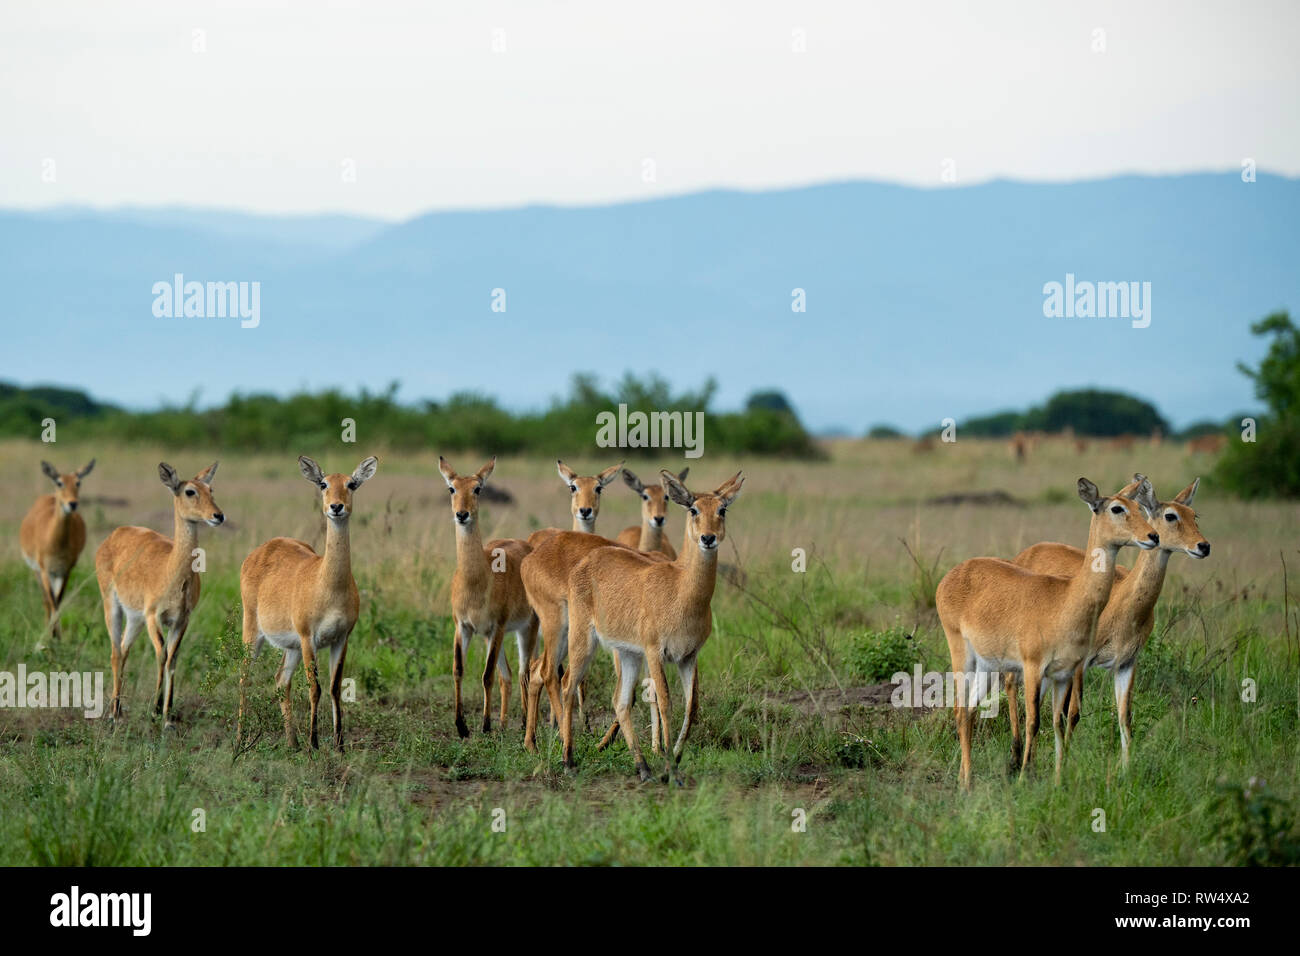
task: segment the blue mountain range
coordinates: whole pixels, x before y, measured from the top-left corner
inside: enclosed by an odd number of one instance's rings
[[[1249,323],[1278,308],[1300,308],[1300,181],[1267,175],[1247,184],[1234,172],[1040,185],[1005,182],[939,190],[860,182],[761,192],[720,191],[590,208],[549,207],[429,213],[398,224],[347,216],[268,216],[198,209],[0,211],[0,277],[8,310],[0,380],[79,386],[102,400],[139,408],[184,401],[198,389],[202,404],[221,402],[233,391],[287,393],[302,388],[378,389],[397,379],[409,401],[475,390],[516,409],[544,406],[579,371],[613,380],[627,371],[659,374],[683,389],[717,378],[719,407],[736,407],[756,388],[780,388],[814,430],[888,422],[912,430],[999,409],[1027,407],[1061,388],[1093,386],[1124,390],[1150,400],[1177,426],[1257,405],[1235,363],[1256,361],[1267,345],[1249,334]],[[236,317],[157,317],[152,288],[179,274],[187,282],[260,282],[260,322],[245,329]],[[1071,283],[1150,283],[1149,324],[1143,329],[1124,317],[1047,317],[1044,287]]]

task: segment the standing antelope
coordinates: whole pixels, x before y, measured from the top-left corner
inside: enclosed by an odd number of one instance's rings
[[[711,601],[716,581],[718,547],[725,538],[725,514],[740,492],[744,481],[739,472],[711,493],[694,494],[665,469],[660,473],[670,499],[688,510],[683,549],[672,563],[617,546],[596,549],[579,563],[570,576],[568,670],[563,681],[563,713],[561,727],[566,768],[574,767],[572,721],[577,689],[592,659],[594,638],[619,658],[620,680],[615,714],[643,782],[652,777],[636,738],[630,711],[640,666],[644,661],[655,689],[655,702],[665,737],[666,767],[663,781],[673,778],[682,783],[676,769],[698,705],[697,655],[712,629]],[[683,728],[670,752],[666,741],[671,719],[671,705],[664,670],[665,660],[677,663],[685,698]]]
[[[20,548],[24,561],[36,574],[41,588],[45,614],[45,625],[53,638],[60,635],[58,611],[71,573],[85,544],[86,530],[83,518],[77,513],[79,488],[82,479],[91,472],[95,464],[94,458],[82,470],[62,475],[48,462],[41,461],[42,472],[56,485],[56,492],[39,496],[28,511],[20,526]]]
[[[326,522],[324,553],[319,555],[303,540],[275,537],[251,551],[240,567],[240,587],[243,610],[243,642],[246,653],[241,672],[236,747],[241,737],[249,665],[267,641],[284,653],[275,684],[285,692],[281,705],[288,747],[298,747],[292,717],[291,679],[299,663],[304,662],[309,685],[311,748],[318,749],[317,715],[321,691],[317,676],[316,653],[323,648],[329,648],[329,682],[333,716],[333,739],[336,750],[343,752],[341,696],[343,670],[348,641],[359,615],[359,595],[351,568],[349,522],[354,492],[377,472],[377,459],[372,456],[362,460],[351,475],[338,474],[324,475],[315,460],[303,455],[297,460],[303,477],[320,489],[321,506]]]
[[[599,512],[603,488],[613,481],[620,471],[622,463],[610,467],[593,476],[581,476],[557,458],[557,471],[569,490],[572,521],[572,531],[594,534],[595,522]],[[527,539],[528,546],[534,549],[552,537],[561,533],[560,529],[552,527],[535,531]],[[579,688],[579,709],[585,719],[585,685]],[[567,576],[562,590],[567,594]],[[558,701],[558,689],[552,699]],[[552,713],[552,720],[557,719],[558,714]]]
[[[1021,773],[1022,778],[1033,763],[1040,691],[1047,680],[1053,686],[1053,726],[1055,738],[1055,779],[1059,782],[1064,753],[1062,712],[1074,670],[1091,650],[1099,616],[1111,593],[1118,549],[1131,543],[1148,550],[1159,544],[1159,536],[1141,514],[1136,503],[1125,498],[1101,496],[1092,481],[1078,479],[1078,495],[1093,511],[1086,550],[1070,576],[1036,573],[998,558],[978,557],[959,564],[945,575],[936,590],[936,608],[949,645],[953,674],[971,675],[959,681],[954,707],[961,750],[960,782],[963,788],[971,788],[971,740],[974,718],[988,675],[1007,669],[1021,672],[1025,684],[1026,738]]]
[[[494,539],[483,545],[478,522],[479,496],[495,465],[495,457],[471,476],[460,477],[441,455],[438,468],[449,489],[456,534],[456,565],[451,592],[454,633],[455,726],[462,739],[470,734],[463,716],[461,687],[466,647],[476,632],[483,636],[487,653],[482,679],[484,696],[481,728],[484,733],[490,731],[491,683],[493,670],[498,670],[501,696],[500,724],[506,726],[512,674],[507,655],[501,652],[504,632],[513,631],[516,636],[519,657],[521,708],[525,707],[529,689],[529,672],[538,634],[538,619],[528,601],[520,576],[521,563],[532,550],[528,543],[517,539]]]
[[[1199,484],[1199,477],[1167,503],[1160,503],[1145,476],[1134,474],[1134,481],[1116,494],[1128,497],[1138,495],[1138,501],[1158,529],[1159,548],[1139,554],[1132,570],[1117,566],[1114,588],[1099,618],[1093,649],[1074,671],[1069,701],[1067,735],[1079,719],[1085,666],[1104,669],[1112,673],[1121,741],[1122,765],[1128,766],[1132,733],[1131,698],[1136,658],[1153,631],[1156,604],[1164,583],[1170,556],[1181,552],[1199,560],[1208,557],[1211,547],[1201,534],[1192,506]],[[1069,545],[1047,542],[1031,546],[1017,555],[1013,562],[1032,571],[1051,574],[1066,574],[1080,563],[1081,551]],[[1020,741],[1014,681],[1007,680],[1008,704],[1013,734],[1013,746],[1018,752]]]
[[[164,718],[164,729],[173,728],[170,715],[179,648],[200,595],[200,574],[192,567],[200,523],[217,528],[225,518],[212,496],[211,484],[219,463],[215,462],[193,479],[185,480],[168,463],[159,463],[160,481],[173,493],[174,533],[171,539],[150,529],[133,526],[117,527],[96,551],[96,572],[111,644],[113,691],[110,720],[121,716],[122,678],[128,653],[142,626],[146,628],[157,655],[158,673],[154,710]]]
[[[616,540],[620,543],[643,552],[660,551],[673,561],[676,557],[676,552],[664,533],[668,499],[662,484],[647,486],[630,470],[622,468],[623,481],[641,498],[641,524],[629,526],[619,533]],[[689,471],[688,467],[677,474],[678,481],[684,482]]]

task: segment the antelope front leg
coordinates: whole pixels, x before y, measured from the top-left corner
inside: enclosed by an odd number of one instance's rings
[[[1026,662],[1023,669],[1025,706],[1025,742],[1024,755],[1019,778],[1024,778],[1032,766],[1039,726],[1039,706],[1042,680],[1041,671],[1038,665]]]
[[[165,730],[175,728],[171,719],[171,712],[175,682],[175,674],[181,642],[184,636],[188,622],[184,624],[174,625],[168,636],[166,647],[166,667],[164,697],[162,712]]]
[[[653,781],[653,774],[645,760],[636,736],[631,714],[639,672],[639,662],[634,654],[623,652],[616,652],[621,661],[618,670],[620,678],[614,702],[616,717],[611,733],[617,728],[621,727],[626,742],[634,758],[637,773],[642,783]]]
[[[70,573],[63,576],[51,576],[50,590],[53,607],[53,615],[50,622],[52,638],[61,638],[61,603],[70,577]]]
[[[291,680],[302,655],[298,649],[290,649],[285,651],[281,664],[276,673],[276,686],[283,688],[283,697],[281,703],[281,707],[287,746],[291,749],[297,749],[298,744],[292,716]]]
[[[308,681],[310,711],[309,724],[310,731],[309,735],[310,745],[313,750],[319,749],[318,729],[317,720],[321,689],[317,674],[315,654],[310,634],[300,632],[301,651],[306,677]]]
[[[115,721],[122,716],[121,694],[122,672],[125,659],[125,655],[119,648],[118,643],[112,643],[111,648],[111,665],[113,685],[113,694],[109,713],[110,721]]]
[[[1059,786],[1064,759],[1067,736],[1066,722],[1067,718],[1066,709],[1073,679],[1073,671],[1062,679],[1056,679],[1053,683],[1053,725],[1055,749],[1055,764],[1054,783]]]
[[[561,691],[562,707],[560,730],[563,743],[563,765],[568,771],[576,768],[573,752],[573,714],[578,688],[585,676],[592,650],[591,622],[584,614],[571,617],[568,641],[568,666],[563,679]]]
[[[343,677],[343,669],[346,657],[347,647],[347,635],[331,648],[330,665],[330,688],[333,722],[333,735],[334,745],[339,754],[344,752],[341,698],[341,688]]]
[[[497,662],[498,681],[501,698],[498,722],[504,730],[507,723],[509,701],[513,679],[508,662],[508,655],[503,647],[499,651]]]
[[[535,740],[540,704],[540,694],[545,682],[543,674],[546,668],[551,667],[544,648],[542,657],[534,660],[532,667],[536,669],[536,673],[530,675],[526,698],[524,747],[527,751],[533,753],[537,750]]]
[[[1135,661],[1130,661],[1126,664],[1115,668],[1114,675],[1114,689],[1121,740],[1121,764],[1125,770],[1129,765],[1132,734],[1131,709],[1131,696],[1135,665]]]
[[[698,710],[698,678],[697,659],[694,655],[679,662],[678,668],[683,687],[685,700],[685,714],[683,724],[677,740],[672,749],[673,764],[679,766],[682,752]],[[667,750],[667,736],[669,729],[667,723],[662,723],[664,746]],[[652,731],[655,729],[652,721]]]
[[[529,723],[528,710],[530,695],[531,673],[539,631],[539,618],[534,614],[524,631],[516,634],[518,644],[520,673],[519,677],[521,710],[523,709],[521,725],[526,735]]]
[[[486,733],[491,731],[491,697],[493,673],[496,669],[503,636],[503,629],[502,625],[497,625],[494,629],[487,642],[487,654],[482,678],[483,694],[482,731]]]
[[[1018,676],[1014,671],[1009,671],[1004,674],[1003,680],[1007,701],[1007,705],[1012,737],[1012,755],[1011,764],[1012,772],[1018,772],[1021,766],[1023,751],[1023,742],[1019,720],[1018,695]]]
[[[645,655],[647,670],[655,689],[655,705],[659,708],[660,724],[663,730],[665,757],[665,771],[661,778],[663,783],[674,779],[679,786],[683,785],[680,777],[677,773],[672,753],[668,752],[667,741],[668,729],[671,725],[671,706],[661,652],[651,644],[647,649]]]
[[[161,715],[163,708],[165,667],[166,667],[166,650],[161,630],[154,612],[150,611],[145,614],[145,622],[147,631],[155,650],[157,665],[157,676],[154,711],[155,715]]]
[[[463,716],[462,691],[462,681],[464,670],[464,656],[468,635],[468,628],[458,621],[454,621],[454,657],[453,664],[454,686],[454,704],[455,724],[458,735],[462,738],[468,738],[469,732]]]
[[[49,576],[43,568],[38,574],[45,614],[45,629],[53,635],[56,624],[55,618],[56,606],[53,595]]]
[[[1073,674],[1072,685],[1068,707],[1068,722],[1066,730],[1067,743],[1080,717],[1085,671],[1084,664],[1080,663]]]

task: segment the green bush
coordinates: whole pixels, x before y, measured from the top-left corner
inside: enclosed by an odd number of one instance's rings
[[[879,682],[887,681],[897,672],[909,672],[920,659],[920,654],[913,636],[899,624],[882,631],[869,631],[854,638],[848,657],[849,670],[854,678]]]
[[[1239,363],[1239,370],[1254,381],[1257,397],[1266,403],[1269,412],[1257,419],[1254,442],[1240,440],[1240,435],[1233,436],[1217,466],[1215,476],[1227,490],[1248,498],[1274,496],[1300,498],[1300,332],[1285,312],[1277,312],[1252,325],[1252,333],[1262,336],[1274,336],[1269,351],[1256,370]]]

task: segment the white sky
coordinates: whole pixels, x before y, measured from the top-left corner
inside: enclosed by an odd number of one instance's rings
[[[1129,172],[1164,173],[1236,168],[1249,156],[1265,171],[1300,176],[1300,3],[1102,2],[841,3],[709,2],[317,2],[130,0],[5,0],[0,8],[0,206],[178,204],[296,212],[344,211],[397,218],[436,208],[592,203],[688,192],[715,186],[758,188],[857,178],[939,186],[943,160],[952,158],[960,184],[994,178],[1069,180]],[[807,53],[791,52],[795,30],[805,31]],[[643,160],[655,161],[656,182],[642,181]],[[195,29],[205,31],[206,52],[192,52]],[[1092,52],[1096,28],[1105,30],[1105,53]],[[506,53],[492,52],[495,29],[504,31]],[[355,162],[355,182],[343,182],[344,160]],[[42,180],[51,159],[56,181]]]

